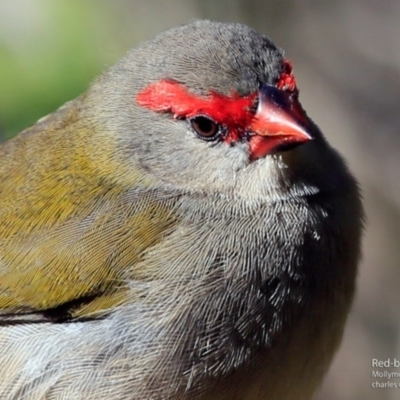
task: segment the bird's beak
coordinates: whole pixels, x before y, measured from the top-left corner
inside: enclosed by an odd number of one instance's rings
[[[306,116],[296,96],[285,91],[272,86],[265,85],[261,85],[259,92],[259,97],[258,108],[254,117],[249,127],[250,139],[249,139],[251,158],[256,159],[263,157],[268,154],[287,150],[297,145],[304,143],[313,139],[309,131],[309,124]]]

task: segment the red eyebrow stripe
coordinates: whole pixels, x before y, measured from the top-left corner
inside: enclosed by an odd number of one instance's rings
[[[298,95],[298,90],[296,80],[294,76],[293,71],[292,65],[290,61],[284,58],[283,63],[283,69],[281,73],[280,77],[276,85],[277,88],[291,93],[294,95]]]
[[[169,112],[173,114],[175,118],[190,118],[199,115],[205,115],[210,117],[216,122],[234,130],[246,128],[253,117],[254,113],[250,111],[257,93],[254,93],[244,97],[240,97],[237,93],[227,96],[211,91],[207,97],[197,96],[189,92],[185,86],[173,80],[161,80],[150,84],[143,89],[137,94],[136,99],[137,104],[141,106],[157,112]]]

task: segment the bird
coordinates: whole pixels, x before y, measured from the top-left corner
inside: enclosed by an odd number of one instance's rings
[[[243,24],[198,20],[168,30],[137,46],[93,81],[87,92],[0,145],[0,399],[144,400],[308,400],[314,397],[340,344],[355,291],[357,270],[360,260],[364,215],[360,186],[341,156],[329,143],[301,105],[300,94],[292,64],[270,39]]]

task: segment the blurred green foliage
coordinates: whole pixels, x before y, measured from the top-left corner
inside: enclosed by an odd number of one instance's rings
[[[104,68],[104,64],[115,61],[105,59],[105,51],[99,51],[106,41],[112,25],[109,21],[105,7],[99,7],[92,1],[59,1],[45,0],[32,2],[17,0],[13,2],[0,3],[0,133],[2,141],[34,123],[39,118],[53,111],[64,103],[85,91],[90,81]]]

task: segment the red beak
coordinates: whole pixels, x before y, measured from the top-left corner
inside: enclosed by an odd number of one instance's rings
[[[249,141],[250,145],[251,158],[254,160],[279,151],[284,151],[313,139],[308,130],[308,120],[297,98],[289,93],[272,86],[261,85],[259,92],[259,102],[257,111],[249,127],[251,136]]]

